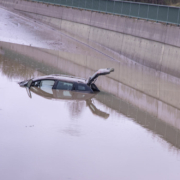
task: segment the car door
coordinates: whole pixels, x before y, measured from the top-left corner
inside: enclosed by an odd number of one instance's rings
[[[55,80],[47,79],[43,79],[45,80],[39,80],[35,81],[30,85],[33,87],[39,88],[39,90],[43,91],[49,94],[53,94],[52,90],[55,84]]]
[[[55,89],[60,90],[65,90],[70,91],[74,89],[74,83],[72,82],[68,82],[60,80],[58,81],[57,82],[55,88]]]

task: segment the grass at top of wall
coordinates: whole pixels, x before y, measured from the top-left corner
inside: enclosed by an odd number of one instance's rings
[[[173,6],[180,7],[180,2],[175,4],[170,4],[170,6]]]

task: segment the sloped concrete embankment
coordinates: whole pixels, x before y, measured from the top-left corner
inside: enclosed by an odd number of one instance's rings
[[[180,86],[180,31],[179,27],[167,25],[165,24],[140,20],[107,14],[59,6],[21,0],[9,0],[9,5],[5,0],[0,0],[1,4],[12,7],[16,10],[59,29],[64,33],[94,48],[110,57],[114,60],[102,62],[102,59],[93,58],[86,64],[90,69],[95,70],[104,67],[115,67],[115,72],[110,75],[109,83],[105,84],[101,80],[99,84],[110,92],[127,100],[135,104],[138,99],[140,108],[147,109],[144,99],[148,96],[149,106],[149,110],[157,116],[161,113],[162,106],[159,101],[166,103],[167,105],[166,109],[169,113],[168,118],[171,119],[171,115],[178,118],[180,116],[178,112],[171,113],[171,107],[175,107],[180,109],[180,95],[179,97]],[[67,53],[59,53],[59,56],[65,59],[68,59],[76,63],[84,66],[84,62],[76,60],[79,58],[71,58],[71,55]],[[140,95],[142,91],[146,95],[144,96]],[[139,95],[136,94],[140,91]]]

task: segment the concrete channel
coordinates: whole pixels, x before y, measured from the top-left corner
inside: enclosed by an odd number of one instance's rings
[[[125,99],[139,107],[145,110],[147,110],[155,116],[161,119],[164,119],[174,126],[179,127],[180,117],[179,108],[180,110],[180,101],[179,97],[180,79],[179,61],[180,55],[180,41],[178,37],[180,32],[179,27],[165,24],[134,19],[118,16],[70,8],[54,5],[21,0],[15,0],[5,1],[1,0],[1,4],[7,7],[10,7],[19,12],[25,15],[40,21],[60,30],[67,36],[71,37],[89,47],[97,51],[96,56],[84,54],[72,54],[64,51],[58,54],[59,57],[72,61],[74,63],[87,67],[93,71],[102,67],[103,66],[115,67],[115,73],[110,76],[108,86],[102,82],[99,82],[103,88],[108,90],[111,93]],[[52,50],[45,50],[51,54],[56,53]],[[172,113],[171,109],[178,108]]]
[[[39,159],[37,164],[43,166],[37,170],[34,166],[35,160],[26,167],[27,179],[36,177],[28,170],[33,168],[38,175],[41,170],[43,179],[53,178],[58,179],[60,173],[64,179],[76,177],[80,179],[118,179],[125,179],[137,177],[141,179],[145,178],[147,174],[153,179],[159,177],[159,171],[161,168],[161,177],[167,177],[166,173],[171,175],[166,179],[178,179],[178,172],[180,141],[180,99],[179,95],[180,81],[180,41],[179,37],[180,33],[179,27],[165,24],[101,13],[65,7],[22,0],[0,0],[0,4],[3,8],[42,24],[59,31],[58,38],[62,43],[58,41],[57,46],[46,46],[42,48],[41,44],[33,45],[0,41],[0,72],[3,78],[12,79],[26,79],[36,76],[60,73],[73,75],[87,78],[100,68],[105,67],[115,67],[115,72],[107,76],[99,78],[95,84],[103,91],[94,97],[95,102],[103,107],[104,112],[94,107],[97,111],[96,117],[100,116],[105,121],[93,122],[99,119],[89,114],[84,108],[90,102],[86,100],[86,105],[77,101],[72,103],[47,103],[34,95],[31,101],[25,92],[17,87],[17,83],[11,84],[15,91],[6,90],[9,94],[0,85],[0,90],[8,97],[3,100],[14,98],[11,102],[25,101],[26,107],[21,103],[20,107],[14,107],[14,109],[21,108],[22,115],[28,123],[36,123],[37,130],[27,132],[21,127],[16,128],[12,133],[16,132],[18,142],[20,138],[23,144],[19,143],[25,149],[19,149],[17,155],[20,151],[27,153],[32,144],[33,153],[28,155],[20,154],[21,165],[15,169],[20,172],[23,164],[28,164],[22,161],[33,154]],[[12,121],[13,113],[6,113],[2,110],[0,115],[3,119],[1,132],[6,132],[4,117],[9,117],[8,122],[14,124],[10,128],[24,125],[24,118]],[[57,106],[62,109],[71,126],[67,127],[67,121],[54,115],[55,122],[49,118]],[[135,176],[131,176],[127,167],[123,174],[120,170],[128,160],[130,169],[136,169],[138,160],[138,168],[143,168],[147,171],[136,171]],[[67,128],[60,131],[74,137],[79,137],[80,141],[64,136],[60,138],[54,131],[58,125]],[[78,124],[81,109],[86,112],[86,123]],[[39,116],[46,111],[46,121],[42,118],[34,118],[34,114],[28,111],[31,107]],[[105,152],[102,156],[107,158],[106,166],[101,172],[101,168],[104,163],[101,158],[102,148]],[[71,112],[75,108],[75,114],[71,120],[65,112],[69,108]],[[49,177],[45,177],[43,167],[47,156],[50,163],[45,163]],[[95,152],[95,156],[98,160],[91,161],[91,153],[88,148]],[[88,169],[97,167],[98,172],[90,175]],[[3,146],[12,147],[10,141],[2,140]],[[109,166],[110,162],[114,163],[116,158],[118,167],[114,164],[115,169]],[[0,164],[4,170],[3,162],[8,167],[5,156]],[[77,150],[77,154],[70,150],[74,142],[73,148]],[[2,108],[10,108],[9,101]],[[21,139],[23,132],[29,139]],[[22,92],[22,97],[18,94],[16,98],[15,92]],[[71,170],[63,165],[68,162]],[[154,165],[154,161],[160,164],[158,168]],[[152,164],[144,166],[146,160]],[[83,163],[88,167],[82,171]],[[46,110],[41,109],[43,101]],[[128,150],[128,157],[122,154]],[[112,156],[108,152],[116,150]],[[5,174],[12,178],[6,169]],[[47,143],[42,144],[38,138]],[[82,161],[81,154],[87,162]],[[34,128],[34,124],[26,127]],[[84,131],[81,135],[80,126]],[[46,128],[42,123],[48,123]],[[12,166],[17,163],[12,160]],[[75,163],[81,161],[78,167]],[[65,171],[59,172],[59,167]],[[164,168],[170,170],[165,173]],[[45,32],[41,39],[47,35]],[[51,39],[50,35],[45,41]],[[114,130],[115,125],[119,128]],[[15,115],[19,117],[20,112]],[[13,137],[7,133],[8,137]],[[98,146],[100,151],[96,151]],[[4,147],[3,152],[7,152]],[[11,154],[10,149],[7,154]],[[71,154],[71,158],[66,157]],[[153,169],[153,174],[149,169]],[[16,121],[20,122],[17,126]],[[43,155],[41,156],[43,146]],[[68,108],[64,108],[66,104]]]
[[[147,109],[143,111],[143,108],[133,104],[133,101],[130,101],[129,97],[132,98],[130,90],[126,89],[123,91],[126,91],[126,99],[115,96],[106,92],[102,89],[104,84],[109,84],[109,78],[100,78],[97,83],[100,88],[101,88],[102,92],[97,94],[93,99],[94,105],[99,105],[97,108],[95,106],[92,108],[98,111],[92,111],[93,115],[92,117],[96,119],[96,121],[101,119],[101,126],[100,128],[102,132],[104,122],[108,127],[114,125],[116,121],[120,124],[121,128],[118,126],[117,130],[120,134],[117,136],[118,142],[122,142],[118,139],[121,139],[121,133],[123,132],[122,138],[123,137],[127,140],[130,133],[134,136],[139,133],[134,131],[134,125],[132,127],[129,123],[132,121],[132,123],[137,125],[146,132],[151,135],[151,138],[153,142],[158,140],[162,147],[163,147],[163,151],[168,151],[169,156],[175,155],[175,156],[179,157],[180,143],[180,132],[178,124],[176,124],[176,119],[173,114],[178,109],[168,109],[172,114],[171,118],[170,116],[171,121],[167,121],[166,114],[161,113],[161,120],[157,117],[153,116],[152,112]],[[50,53],[45,49],[34,47],[16,44],[5,42],[0,42],[0,66],[1,78],[2,75],[8,79],[26,79],[51,73],[54,74],[58,73],[67,74],[85,77],[93,71],[87,67],[74,63],[72,61],[62,58],[58,56],[59,51],[54,50]],[[33,118],[32,119],[34,112],[36,117],[39,114],[34,110],[40,111],[41,107],[43,107],[42,100],[41,101],[39,97],[38,100],[35,93],[32,94],[32,99],[30,99],[26,93],[24,88],[19,88],[16,82],[12,87],[12,82],[10,87],[8,91],[4,86],[4,90],[3,89],[1,84],[0,88],[1,93],[5,90],[9,93],[4,93],[4,97],[0,96],[3,100],[3,104],[6,103],[5,99],[7,99],[6,94],[8,94],[9,99],[8,101],[14,109],[21,108],[21,116],[29,112],[29,110],[33,111],[32,115],[30,115],[25,119],[23,118],[24,116],[20,118],[20,122],[17,123],[17,119],[13,119],[8,129],[12,131],[10,134],[14,134],[14,131],[20,130],[20,136],[25,133],[21,131],[24,127],[12,129],[17,126],[12,125],[13,122],[19,126],[20,123],[22,127],[26,123],[30,123],[33,125],[27,126],[26,124],[25,128],[33,128],[38,129],[39,133],[36,135],[38,139],[43,137],[44,134],[41,128],[42,124],[46,124],[49,120],[51,122],[48,126],[48,130],[52,126],[52,122],[55,123],[55,127],[53,127],[53,131],[51,133],[47,133],[52,145],[53,138],[50,136],[54,133],[54,128],[62,128],[62,119],[58,119],[58,125],[52,119],[48,119],[44,120],[43,115],[41,119]],[[85,101],[86,105],[86,109],[93,100],[89,99],[84,101],[80,100],[76,100],[71,103],[69,102],[64,102],[68,107],[70,111],[70,114],[75,113],[76,121],[82,119],[82,117],[77,119],[77,112],[79,116],[81,111],[86,111],[83,107]],[[152,147],[152,145],[146,137],[146,142],[142,143],[143,136],[138,137],[138,142],[134,141],[138,144],[133,146],[134,140],[124,143],[123,140],[122,146],[125,147],[126,154],[128,149],[124,144],[129,143],[133,145],[132,148],[134,153],[134,148],[136,149],[137,145],[142,150],[143,156],[153,152],[156,157],[158,153],[159,154],[155,144],[153,144],[153,149],[146,149],[144,145],[150,143]],[[47,111],[51,112],[53,108],[60,113],[59,106],[58,99],[61,103],[61,97],[53,97],[56,101],[55,102],[56,107],[52,104],[49,106],[50,101],[52,97],[43,94],[39,96],[45,98],[44,102],[47,107]],[[18,151],[25,153],[31,151],[23,148],[27,146],[28,148],[32,142],[30,141],[37,142],[34,138],[34,131],[29,131],[30,136],[28,140],[26,131],[25,140],[26,142],[22,139],[21,146],[21,147]],[[53,159],[50,159],[54,161],[47,164],[42,165],[48,167],[49,176],[54,177],[54,175],[62,174],[57,169],[57,162]],[[68,130],[64,131],[69,135],[73,137],[78,137],[79,139],[88,138],[79,132],[79,128],[70,126]],[[30,170],[39,171],[39,170],[29,164],[27,169],[27,167],[23,168],[28,178],[32,176],[32,173],[28,174]],[[178,167],[178,161],[174,160],[174,164],[169,169],[168,173],[172,176],[172,172],[176,172],[176,167]],[[149,100],[143,92],[133,93],[134,101],[140,97],[145,97],[143,98]],[[47,146],[43,150],[43,155],[45,152],[47,153],[46,158],[50,157],[52,158],[52,154],[51,156],[48,149],[52,146],[46,141]],[[68,167],[67,169],[63,166],[63,169],[68,171],[69,176],[79,177],[72,169]],[[117,179],[123,173],[121,171],[115,173],[113,179]],[[125,133],[122,129],[126,129],[124,124],[128,123],[131,128]],[[163,162],[158,154],[158,158],[154,161],[161,164]],[[121,147],[121,153],[116,153],[118,161],[121,156],[122,151],[125,151]],[[68,149],[72,142],[71,139],[70,144],[66,142],[63,147]],[[12,97],[17,97],[19,102],[17,107],[14,107],[17,99],[13,100]],[[22,168],[22,164],[18,162],[18,166],[15,168],[17,172],[19,172],[18,168]],[[2,119],[1,122],[1,126],[4,127],[2,122],[4,121],[3,116],[3,110],[0,115]],[[149,173],[143,171],[141,175],[150,177]],[[75,158],[71,158],[70,164],[72,164],[78,160]],[[40,142],[39,145],[35,144],[35,150],[42,147]],[[112,179],[112,175],[107,169],[106,174],[109,175],[107,179],[111,177]],[[93,176],[93,177],[97,178],[97,174],[102,176],[102,172],[100,171]],[[7,177],[7,174],[5,170],[1,175],[3,177]],[[130,158],[128,154],[126,161],[134,162]],[[92,137],[99,141],[99,137],[95,132],[95,137]],[[54,168],[53,174],[49,172],[50,167]],[[117,138],[114,135],[118,133],[111,133],[114,140]],[[43,161],[39,160],[37,165],[41,166]],[[151,177],[157,177],[156,173],[151,173]],[[25,102],[24,107],[26,108],[22,108],[22,98]],[[107,142],[109,144],[109,139],[103,139],[103,142]],[[84,151],[84,141],[80,146]],[[143,158],[142,154],[138,158],[138,162]],[[4,160],[6,156],[3,156],[1,161],[0,166]],[[86,177],[90,175],[86,171],[86,175],[83,179],[87,179]],[[129,175],[124,179],[129,179],[133,177]],[[178,178],[178,173],[174,173],[175,180],[177,176]],[[80,123],[81,131],[85,130]],[[22,160],[23,155],[19,155],[19,159]],[[112,151],[111,146],[108,146],[108,150]],[[89,124],[87,116],[85,123]],[[3,144],[2,139],[7,139],[4,137],[1,138],[1,144]],[[138,167],[141,167],[142,163],[138,163]],[[14,111],[13,116],[17,116],[18,112],[16,114]],[[144,158],[149,162],[148,158],[153,159],[149,157]],[[5,105],[0,106],[5,110]],[[141,130],[136,127],[137,131],[141,132]],[[26,161],[29,161],[27,156],[25,156]],[[164,107],[168,106],[160,102]],[[124,164],[124,160],[121,159],[121,163]],[[14,164],[14,161],[10,160],[8,161]],[[145,167],[150,168],[152,164]],[[100,154],[97,153],[97,160]],[[59,166],[61,167],[63,165],[60,162]],[[15,136],[13,141],[17,141]],[[36,158],[38,159],[37,153],[33,154],[37,156]],[[163,155],[163,159],[168,157]],[[98,110],[100,105],[101,109],[102,110]],[[3,165],[2,169],[7,166]],[[150,100],[148,103],[152,105]],[[72,125],[76,122],[72,121]],[[1,133],[5,130],[1,129]],[[112,146],[114,149],[114,145],[112,142]],[[65,144],[69,144],[68,148]],[[3,146],[3,150],[7,144]],[[62,154],[61,150],[58,154]],[[87,167],[91,167],[90,163]],[[136,174],[136,178],[140,176]],[[121,146],[121,145],[121,143],[116,146]],[[163,166],[159,169],[164,169]],[[99,117],[101,118],[95,118],[95,116]],[[95,125],[100,124],[96,122]],[[87,162],[89,160],[85,157]],[[20,175],[19,177],[21,180],[22,178]],[[91,144],[89,141],[86,143]],[[99,168],[97,165],[94,167]],[[1,83],[2,85],[2,77],[1,79]],[[67,121],[67,117],[66,119],[63,121]],[[92,120],[90,117],[90,123]],[[121,123],[123,119],[124,123]],[[89,126],[88,129],[92,129]],[[105,132],[108,130],[105,128]],[[57,141],[56,143],[56,149],[57,147]],[[111,161],[114,161],[113,157]],[[81,164],[77,166],[81,167]],[[11,140],[8,141],[10,144]],[[163,154],[162,151],[159,153]],[[62,144],[60,144],[61,149]],[[78,158],[78,154],[76,154],[76,155]],[[130,169],[132,168],[130,164]],[[38,174],[40,172],[35,172]],[[103,81],[103,84],[100,82]],[[30,105],[33,104],[33,107]],[[12,144],[9,146],[12,147]],[[76,146],[79,146],[77,143]],[[32,146],[31,149],[34,149]],[[12,149],[16,150],[17,148]],[[101,107],[103,105],[104,108]],[[5,119],[9,121],[9,119]],[[59,139],[63,139],[62,137]],[[7,154],[9,155],[9,151]],[[12,173],[9,177],[11,177]]]

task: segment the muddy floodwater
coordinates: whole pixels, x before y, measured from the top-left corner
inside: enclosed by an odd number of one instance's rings
[[[180,132],[178,128],[174,127],[131,104],[103,90],[99,94],[74,93],[71,91],[41,91],[37,88],[30,88],[32,98],[29,97],[25,88],[21,88],[17,83],[19,81],[47,74],[61,73],[66,74],[70,74],[66,71],[61,71],[56,68],[31,59],[27,56],[23,55],[1,48],[0,59],[0,164],[0,179],[5,180],[112,180],[157,180],[161,179],[166,180],[178,180],[180,176]]]

